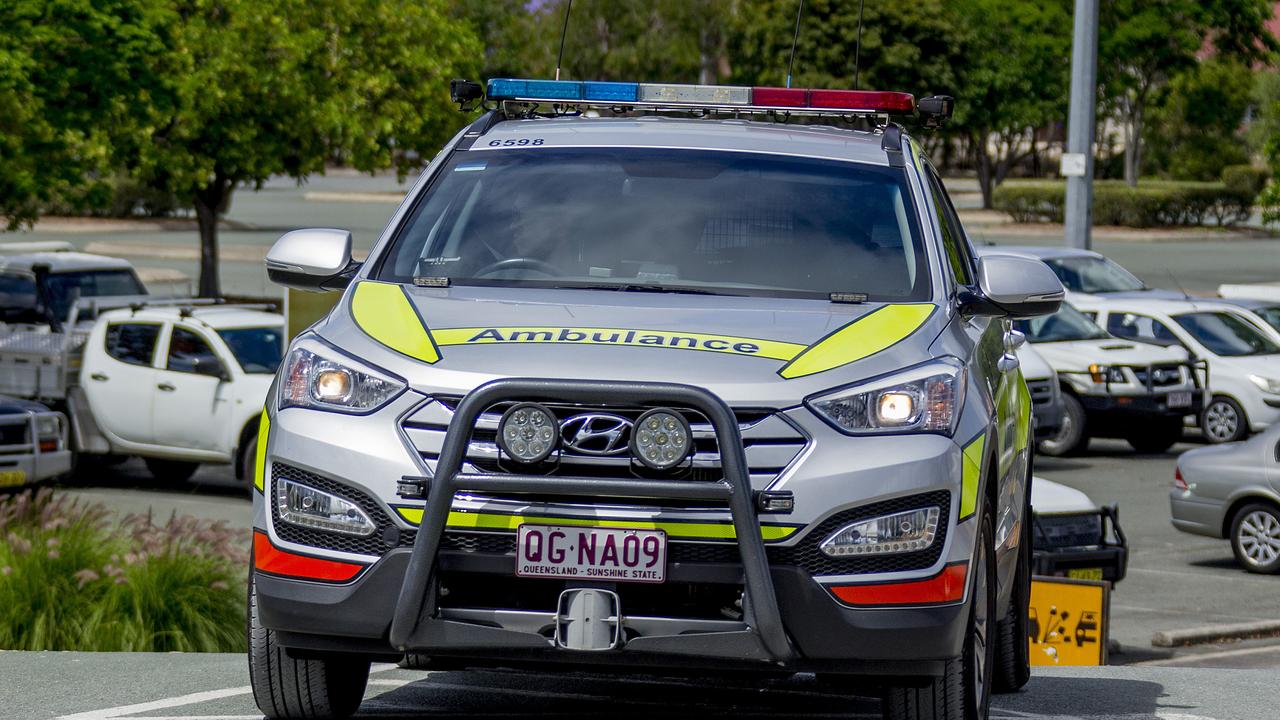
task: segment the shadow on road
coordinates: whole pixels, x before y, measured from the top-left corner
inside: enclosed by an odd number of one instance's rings
[[[1186,711],[1194,711],[1196,706],[1166,704],[1161,701],[1166,695],[1163,685],[1156,682],[1116,678],[1093,678],[1055,675],[1051,676],[1034,676],[1024,691],[1014,695],[1001,696],[996,699],[993,717],[1002,717],[1001,709],[1037,716],[1081,718],[1116,717],[1155,718],[1157,711],[1175,715]]]

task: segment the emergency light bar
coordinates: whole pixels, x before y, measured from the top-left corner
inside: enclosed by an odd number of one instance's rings
[[[547,80],[502,78],[488,80],[487,99],[498,101],[639,105],[663,107],[716,108],[738,108],[744,110],[784,110],[829,113],[908,114],[916,111],[915,99],[911,93],[893,92],[762,87]]]

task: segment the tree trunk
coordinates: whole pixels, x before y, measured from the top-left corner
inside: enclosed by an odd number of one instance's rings
[[[993,175],[992,161],[987,144],[987,134],[979,132],[971,136],[978,182],[982,198],[982,208],[988,210],[993,209],[993,193],[995,181]]]
[[[220,176],[216,176],[211,183],[196,193],[194,201],[200,238],[200,272],[197,296],[205,298],[216,298],[221,296],[218,239],[218,222],[228,206],[232,187],[231,183]]]

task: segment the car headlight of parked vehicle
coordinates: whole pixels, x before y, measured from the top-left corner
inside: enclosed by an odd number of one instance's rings
[[[923,508],[861,520],[842,527],[823,541],[819,546],[823,553],[833,557],[898,553],[919,551],[927,548],[934,542],[942,509],[936,505]]]
[[[935,433],[951,435],[954,431],[964,397],[964,370],[956,360],[946,358],[932,361],[892,375],[872,380],[807,399],[806,404],[811,410],[843,433],[851,435],[894,433]]]
[[[285,370],[280,384],[279,408],[298,407],[352,413],[367,413],[387,403],[404,389],[405,383],[366,367],[357,367],[357,363],[346,358],[327,357],[302,347],[295,347],[285,360]]]
[[[1113,367],[1096,364],[1089,365],[1089,373],[1092,381],[1099,384],[1108,383],[1126,383],[1128,381],[1122,369],[1118,367]]]
[[[1274,394],[1280,394],[1280,380],[1265,377],[1256,375],[1250,375],[1249,379],[1264,392]]]

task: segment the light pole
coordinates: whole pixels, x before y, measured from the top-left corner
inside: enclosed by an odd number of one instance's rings
[[[1062,156],[1061,174],[1067,178],[1065,213],[1065,245],[1088,250],[1091,246],[1094,161],[1093,145],[1096,121],[1098,0],[1075,0],[1073,41],[1067,152]]]

